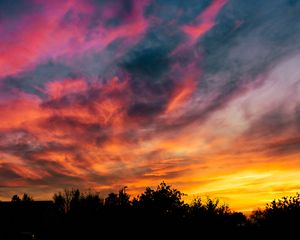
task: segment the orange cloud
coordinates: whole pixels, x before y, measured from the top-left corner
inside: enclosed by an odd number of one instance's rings
[[[1,128],[7,129],[12,128],[20,128],[25,125],[28,126],[32,124],[32,122],[38,121],[38,120],[47,116],[47,113],[41,110],[40,106],[41,102],[39,98],[35,96],[15,91],[13,98],[7,101],[0,102],[0,108],[1,114],[0,118],[1,124]]]
[[[197,78],[198,76],[191,75],[190,77],[189,75],[185,77],[185,79],[177,85],[175,89],[172,97],[171,97],[166,109],[166,112],[167,114],[173,111],[181,106],[185,103],[195,90],[197,86]]]

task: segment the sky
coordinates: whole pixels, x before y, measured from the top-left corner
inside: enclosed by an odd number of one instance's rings
[[[140,193],[148,186],[153,187],[164,181],[192,197],[197,196],[218,197],[230,205],[232,209],[246,211],[258,207],[275,198],[295,194],[300,188],[300,0],[274,0],[270,1],[250,0],[72,0],[0,0],[0,199],[9,200],[13,194],[27,192],[37,199],[50,199],[53,193],[66,188],[94,189],[104,196],[107,192],[116,191],[125,185],[132,195]]]

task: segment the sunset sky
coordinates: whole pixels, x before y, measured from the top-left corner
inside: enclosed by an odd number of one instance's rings
[[[0,200],[9,200],[13,194],[30,193],[36,199],[50,199],[53,193],[66,188],[94,189],[104,196],[108,191],[116,191],[125,184],[132,195],[142,192],[146,186],[157,186],[162,180],[192,197],[197,195],[219,197],[234,209],[246,211],[263,205],[272,199],[300,191],[300,0],[119,0],[113,1],[105,0],[0,0]]]

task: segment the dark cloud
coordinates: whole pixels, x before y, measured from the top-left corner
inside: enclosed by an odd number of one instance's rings
[[[123,0],[118,3],[118,8],[114,15],[115,16],[113,16],[109,18],[105,21],[105,25],[109,27],[116,27],[121,25],[124,24],[124,20],[130,18],[132,13],[134,9],[134,4],[133,0]]]
[[[137,98],[140,96],[147,99],[157,101],[161,100],[164,102],[166,97],[168,98],[174,86],[174,78],[172,78],[172,67],[176,62],[170,55],[171,51],[175,49],[178,44],[184,39],[182,33],[179,32],[177,28],[172,28],[162,25],[156,25],[149,28],[143,39],[123,57],[119,61],[119,65],[122,70],[128,72],[131,78],[130,85],[131,89]]]
[[[63,144],[56,142],[50,142],[42,143],[38,138],[26,131],[21,129],[12,130],[0,133],[0,136],[2,139],[0,143],[0,152],[10,154],[19,157],[29,164],[30,162],[33,164],[38,164],[43,153],[51,152],[60,153],[73,153],[75,156],[78,149],[77,146],[69,144]]]
[[[30,2],[32,1],[22,0],[16,0],[12,1],[8,0],[1,0],[0,3],[0,19],[3,18],[16,18],[23,14],[28,13],[28,12],[33,10],[34,9],[38,10],[37,6],[32,3]]]
[[[163,111],[165,109],[163,104],[159,102],[157,103],[152,103],[154,104],[149,103],[143,104],[145,103],[137,103],[129,107],[128,111],[128,115],[131,117],[137,117],[150,118],[157,115]]]
[[[45,186],[45,185],[61,189],[62,188],[69,188],[74,187],[79,185],[82,179],[76,176],[72,176],[71,172],[68,175],[66,170],[64,174],[64,169],[63,165],[50,161],[43,160],[41,165],[37,161],[36,165],[26,168],[34,172],[39,172],[39,170],[46,170],[48,175],[37,177],[25,176],[21,173],[17,173],[17,170],[14,165],[10,164],[0,164],[0,177],[1,183],[0,187],[3,188],[9,187],[12,188],[16,188],[15,184],[18,184],[18,187],[22,187],[22,188],[26,187],[37,186]]]
[[[299,129],[299,123],[300,119],[299,112],[299,107],[295,107],[293,111],[287,111],[286,105],[282,105],[284,106],[275,107],[267,112],[251,123],[250,128],[246,131],[245,135],[250,138],[255,138],[259,139],[263,138],[266,140],[271,139],[278,136],[284,136],[287,134],[294,134],[296,135]]]
[[[300,120],[298,111],[299,107],[295,107],[293,111],[287,111],[286,106],[278,106],[280,107],[275,107],[256,119],[250,122],[249,128],[244,132],[242,134],[238,140],[247,144],[241,151],[246,151],[256,153],[260,152],[269,155],[273,156],[294,154],[295,153],[300,153],[300,142],[298,137],[299,127],[299,122]]]
[[[41,166],[41,168],[47,170],[47,175],[42,177],[41,179],[33,179],[28,180],[28,185],[33,185],[31,184],[38,185],[46,185],[54,187],[61,189],[66,188],[72,188],[80,186],[83,180],[83,179],[79,177],[68,171],[65,171],[65,174],[64,171],[64,166],[60,165],[57,165],[55,169],[48,165],[50,164],[45,164],[45,166]]]
[[[4,163],[2,164],[0,164],[0,181],[3,182],[8,180],[9,179],[11,180],[22,179],[22,176],[18,174],[14,171],[10,165],[11,164]]]
[[[0,134],[2,141],[1,139],[0,146],[0,152],[9,153],[9,154],[14,155],[20,157],[29,161],[32,159],[32,154],[33,154],[42,150],[42,145],[39,143],[37,138],[25,130],[19,129],[15,130],[14,130],[3,132],[3,130]]]
[[[45,84],[54,80],[59,80],[67,78],[73,78],[79,75],[69,67],[61,63],[57,62],[49,61],[50,62],[40,64],[33,70],[23,73],[18,76],[14,76],[6,77],[4,80],[3,78],[4,86],[7,90],[14,88],[21,90],[28,93],[35,94],[42,97],[46,95],[43,90]]]
[[[101,124],[95,123],[86,123],[81,121],[75,117],[68,117],[56,116],[52,116],[44,122],[45,126],[49,126],[53,129],[57,128],[59,129],[63,129],[65,130],[69,128],[70,129],[76,130],[77,129],[84,129],[84,132],[95,132],[103,130],[103,128]]]
[[[99,146],[109,139],[110,126],[105,126],[101,124],[97,123],[86,123],[74,117],[53,116],[40,123],[42,127],[46,129],[51,129],[51,131],[55,130],[59,130],[63,132],[65,137],[70,138],[74,140],[79,140],[91,144],[95,144]],[[47,145],[47,149],[52,148],[55,150],[59,150],[62,146],[53,144]],[[76,149],[72,149],[73,151]]]
[[[80,177],[74,176],[73,172],[66,168],[64,164],[58,162],[54,159],[47,159],[47,157],[43,157],[46,153],[65,154],[69,154],[71,153],[75,161],[78,160],[78,163],[74,162],[74,166],[83,164],[79,162],[83,159],[81,158],[78,146],[67,144],[64,145],[57,142],[51,142],[43,143],[24,131],[18,130],[19,131],[1,133],[1,135],[5,140],[0,143],[0,152],[19,157],[24,161],[22,166],[5,163],[0,163],[0,179],[3,180],[5,186],[10,186],[10,184],[5,182],[9,181],[13,182],[16,181],[24,186],[41,185],[55,186],[59,187],[63,186],[67,187],[79,185],[82,180]],[[39,174],[39,177],[28,175],[24,176],[20,170],[23,171],[24,169],[28,170],[35,174]],[[86,162],[84,162],[84,166],[86,167]]]
[[[147,99],[150,101],[156,101],[160,98],[165,98],[165,96],[171,89],[173,84],[167,77],[168,71],[169,73],[170,61],[167,56],[168,50],[161,47],[157,48],[142,49],[137,52],[131,52],[124,61],[123,65],[126,71],[128,71],[131,77],[130,85],[133,92],[137,97],[141,96],[143,98],[148,97]]]
[[[89,24],[89,29],[94,29],[100,26],[104,26],[112,30],[119,27],[123,26],[131,22],[138,21],[141,19],[138,19],[139,15],[143,16],[143,9],[139,9],[140,4],[142,6],[144,1],[124,0],[113,1],[105,0],[93,0],[93,5],[95,8],[95,15],[91,16],[91,20]]]
[[[197,0],[184,1],[178,0],[153,0],[146,9],[145,15],[149,17],[154,16],[158,17],[164,23],[172,21],[176,21],[177,24],[185,24],[193,21],[198,15],[202,11],[210,4],[213,2],[210,0],[197,1]]]
[[[141,50],[138,52],[134,52],[132,53],[133,57],[131,59],[129,56],[130,60],[130,61],[124,63],[124,67],[132,74],[136,74],[138,76],[152,79],[152,81],[158,81],[161,76],[168,71],[170,65],[170,61],[167,57],[167,49],[163,48],[151,48],[149,49],[145,49]]]
[[[300,138],[294,137],[296,138],[291,138],[282,140],[268,145],[264,147],[266,148],[271,155],[275,155],[276,156],[281,155],[298,154],[300,153]]]
[[[300,106],[296,108],[295,109],[294,115],[295,117],[295,122],[297,131],[300,131]]]

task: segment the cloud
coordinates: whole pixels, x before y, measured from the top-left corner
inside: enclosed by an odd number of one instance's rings
[[[133,10],[130,18],[124,17],[123,25],[111,27],[102,24],[106,17],[106,14],[118,15],[117,9],[112,7],[100,8],[83,1],[79,1],[60,3],[55,1],[41,3],[39,2],[29,2],[28,6],[33,7],[37,6],[38,11],[29,12],[26,16],[21,16],[21,21],[12,20],[13,24],[7,23],[4,28],[0,28],[1,44],[3,46],[0,64],[2,70],[0,77],[4,77],[17,74],[25,70],[30,70],[38,64],[46,59],[55,59],[59,57],[64,57],[68,59],[72,59],[74,55],[80,54],[93,48],[97,48],[98,52],[104,49],[114,41],[120,38],[128,38],[134,44],[135,38],[141,36],[147,27],[147,23],[143,16],[144,1],[133,4]],[[95,23],[93,20],[98,15],[100,21]]]
[[[195,25],[187,25],[183,27],[183,31],[188,35],[191,40],[193,44],[198,38],[202,36],[207,32],[212,29],[215,24],[215,19],[219,12],[222,8],[227,2],[226,0],[214,0],[205,10],[201,12],[201,13],[196,19],[199,23]]]
[[[265,147],[270,150],[271,154],[276,155],[284,155],[288,154],[299,153],[300,141],[300,139],[298,138],[293,138],[291,139],[285,139],[281,141],[268,145],[270,146]]]
[[[115,1],[96,0],[86,1],[18,1],[0,1],[0,52],[0,150],[1,180],[7,193],[11,193],[13,189],[31,190],[40,196],[47,197],[51,189],[56,190],[62,187],[92,187],[106,191],[111,190],[125,184],[137,190],[146,185],[156,185],[160,179],[175,183],[194,193],[208,185],[221,194],[228,192],[246,191],[246,187],[225,185],[226,181],[237,172],[256,167],[266,172],[267,167],[258,164],[269,164],[271,169],[275,171],[281,158],[296,170],[298,166],[293,159],[299,152],[299,70],[299,1],[277,0],[271,2],[226,0],[184,1],[171,0]],[[255,184],[246,177],[245,186],[249,183],[251,193]],[[285,170],[285,181],[290,181],[289,170]],[[229,177],[221,181],[216,175],[225,175]],[[218,183],[222,183],[224,188],[217,188]]]
[[[2,80],[5,88],[8,90],[14,88],[32,94],[38,95],[41,97],[45,94],[41,90],[45,83],[53,81],[53,79],[63,79],[71,77],[75,74],[74,70],[67,66],[62,63],[50,61],[47,63],[43,63],[39,65],[33,70],[26,72],[19,76],[7,77]]]

